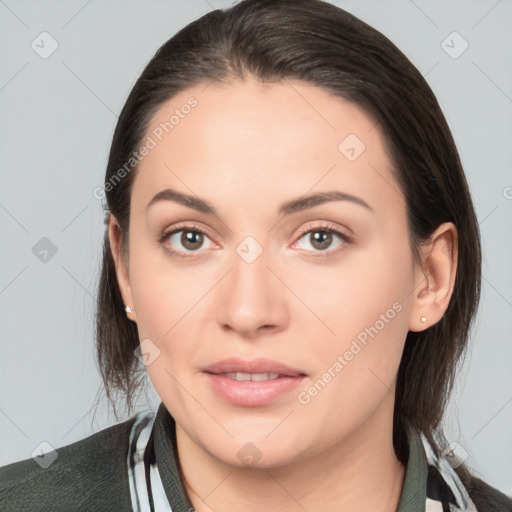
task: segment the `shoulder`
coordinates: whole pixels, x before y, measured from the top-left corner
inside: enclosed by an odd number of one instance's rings
[[[493,487],[481,479],[472,474],[464,466],[460,466],[456,471],[465,487],[471,499],[474,503],[478,511],[508,512],[512,512],[512,497],[508,496],[499,490]]]
[[[93,435],[71,444],[55,449],[57,457],[46,469],[31,458],[0,467],[0,509],[5,512],[25,510],[36,511],[80,511],[84,510],[107,511],[122,511],[131,510],[127,465],[128,444],[131,428],[136,418],[135,416],[127,420],[103,429]]]

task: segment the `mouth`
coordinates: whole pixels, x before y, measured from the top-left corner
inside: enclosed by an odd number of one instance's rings
[[[288,366],[276,361],[265,359],[247,361],[236,358],[230,358],[218,362],[203,369],[203,373],[206,377],[211,389],[224,400],[233,405],[249,407],[257,407],[271,404],[279,397],[285,397],[303,381],[307,376],[303,371]]]

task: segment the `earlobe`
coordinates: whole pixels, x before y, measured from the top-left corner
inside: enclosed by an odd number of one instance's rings
[[[449,304],[453,292],[457,268],[458,252],[458,236],[456,228],[451,221],[440,225],[433,234],[429,242],[423,246],[421,251],[422,265],[417,264],[414,294],[409,321],[409,331],[422,331],[438,322],[443,316]]]
[[[129,276],[129,272],[124,258],[122,253],[121,234],[121,229],[116,218],[111,213],[109,220],[109,238],[110,246],[116,269],[117,282],[125,305],[125,312],[130,319],[135,321],[135,313],[134,309]]]

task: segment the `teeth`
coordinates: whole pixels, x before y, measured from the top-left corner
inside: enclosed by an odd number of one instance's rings
[[[256,381],[273,380],[278,378],[280,374],[276,373],[261,373],[259,374],[251,374],[251,379],[252,381]]]
[[[226,373],[220,374],[228,378],[239,381],[258,381],[273,380],[279,378],[279,373],[253,373],[255,374],[247,373],[238,372],[234,373]]]

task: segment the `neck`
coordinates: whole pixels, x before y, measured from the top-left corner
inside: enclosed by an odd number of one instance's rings
[[[187,493],[195,509],[199,512],[216,512],[228,510],[295,512],[299,511],[316,512],[326,512],[371,510],[377,512],[395,512],[400,499],[406,470],[395,455],[392,438],[392,415],[385,418],[378,411],[372,419],[354,430],[348,437],[326,450],[279,467],[268,468],[247,468],[233,467],[213,457],[190,439],[180,427],[176,425],[177,442],[183,482]]]

